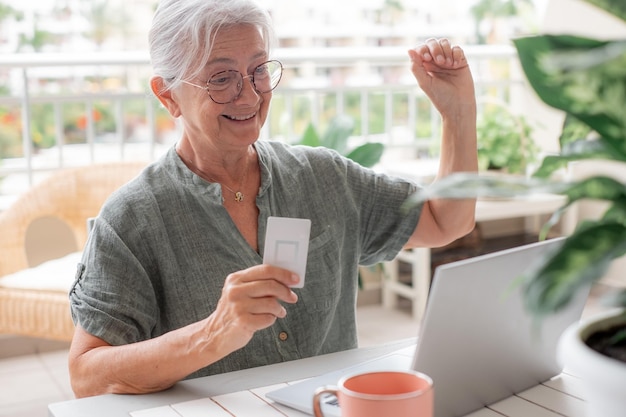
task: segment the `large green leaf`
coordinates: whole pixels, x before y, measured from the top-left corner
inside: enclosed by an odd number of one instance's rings
[[[550,193],[563,195],[567,197],[564,207],[584,199],[605,200],[626,207],[626,184],[610,177],[602,176],[589,177],[579,181],[572,182],[550,181],[518,176],[496,175],[485,175],[470,173],[453,173],[420,190],[408,198],[404,204],[407,209],[433,199],[467,199],[484,197],[495,198],[513,198],[525,196]]]
[[[606,140],[602,138],[593,140],[580,140],[573,142],[567,143],[563,146],[560,154],[556,155],[549,155],[544,158],[540,166],[533,175],[538,178],[548,178],[554,172],[559,169],[566,167],[569,162],[585,159],[619,159],[619,157],[614,157],[614,148],[608,144]]]
[[[565,111],[583,122],[605,139],[617,158],[626,161],[626,119],[623,112],[626,107],[626,40],[614,41],[602,41],[567,35],[543,35],[518,39],[514,41],[524,71],[532,87],[546,104]]]
[[[377,164],[380,160],[382,156],[384,149],[384,145],[381,143],[366,143],[354,149],[347,154],[346,157],[356,162],[365,167],[371,167]]]
[[[304,133],[299,142],[300,145],[310,146],[313,147],[317,147],[321,145],[321,142],[318,134],[314,126],[310,123],[306,128]]]
[[[620,181],[610,177],[600,176],[593,176],[574,183],[562,191],[572,203],[579,200],[584,199],[606,200],[616,202],[626,203],[626,185]]]
[[[567,114],[563,124],[562,132],[559,138],[559,143],[562,148],[570,143],[589,138],[590,134],[593,132],[589,126],[580,121],[570,114]]]
[[[626,202],[622,201],[612,205],[607,209],[602,218],[603,222],[604,221],[618,222],[626,225]]]
[[[626,1],[622,0],[585,0],[589,3],[592,4],[625,21],[626,21]]]
[[[525,272],[522,282],[525,303],[527,308],[539,317],[554,313],[565,307],[578,292],[583,284],[590,284],[603,276],[612,261],[626,253],[626,226],[620,223],[605,222],[607,223],[596,223],[578,231],[568,237],[556,251],[544,255],[538,263]]]
[[[454,173],[438,180],[427,187],[421,189],[406,200],[403,207],[409,209],[428,200],[440,198],[459,199],[469,199],[482,197],[501,198],[515,198],[520,196],[537,194],[554,193],[562,192],[568,188],[569,184],[558,182],[552,182],[534,178],[527,178],[522,176],[506,175],[486,175],[470,173]]]
[[[572,183],[560,192],[567,197],[567,203],[554,213],[541,230],[540,238],[544,239],[549,230],[557,223],[568,208],[577,201],[588,199],[599,200],[603,200],[614,203],[609,208],[603,219],[607,220],[619,222],[626,225],[626,185],[612,178],[601,176],[596,176]]]

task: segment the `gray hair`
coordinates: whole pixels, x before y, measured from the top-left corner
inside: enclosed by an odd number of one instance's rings
[[[184,77],[193,78],[201,72],[208,61],[216,34],[222,28],[242,24],[247,24],[258,28],[265,42],[268,53],[276,40],[269,14],[253,0],[160,0],[149,33],[149,49],[154,73],[164,79],[166,91],[179,85]]]

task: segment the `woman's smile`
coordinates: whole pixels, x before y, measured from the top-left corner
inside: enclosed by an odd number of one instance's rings
[[[223,114],[222,116],[230,120],[237,121],[245,121],[253,118],[257,115],[257,112],[252,113],[243,115],[231,115]]]

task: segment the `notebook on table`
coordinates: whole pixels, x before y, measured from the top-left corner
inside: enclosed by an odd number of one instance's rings
[[[545,319],[538,324],[523,307],[521,289],[513,283],[528,267],[545,253],[563,243],[563,237],[518,247],[439,266],[435,271],[424,318],[419,330],[417,345],[413,355],[396,353],[306,380],[268,393],[267,398],[312,415],[312,398],[316,387],[336,384],[343,375],[364,371],[386,369],[413,369],[428,374],[433,379],[435,387],[435,417],[456,417],[464,415],[543,382],[560,373],[562,368],[556,357],[556,348],[560,335],[572,323],[579,320],[589,293],[589,288],[579,293],[575,299],[564,311]],[[339,416],[339,405],[330,397],[322,407],[327,415]]]

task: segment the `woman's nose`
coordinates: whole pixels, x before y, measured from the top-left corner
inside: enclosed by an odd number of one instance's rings
[[[260,94],[256,89],[253,79],[253,75],[242,76],[242,86],[240,91],[238,95],[235,99],[235,101],[239,101],[243,97],[249,96],[248,90],[252,92],[252,96],[255,101],[259,98]]]

